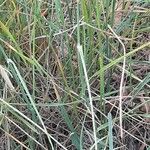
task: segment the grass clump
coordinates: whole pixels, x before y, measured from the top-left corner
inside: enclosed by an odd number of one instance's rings
[[[33,0],[20,1],[2,0],[0,3],[0,72],[1,76],[0,81],[0,131],[0,149],[5,150],[13,149],[48,150],[62,149],[69,150],[93,149],[97,150],[104,149],[127,149],[131,150],[138,149],[142,150],[150,148],[150,135],[149,131],[150,125],[150,91],[150,70],[149,13],[149,1],[103,0],[95,0],[91,1],[81,0],[57,0],[51,1],[43,0],[39,1]]]

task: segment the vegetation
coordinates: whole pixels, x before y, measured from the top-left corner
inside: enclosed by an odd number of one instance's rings
[[[107,149],[140,150],[150,150],[150,47],[149,36],[150,28],[150,4],[148,0],[0,0],[0,92],[0,149],[3,150],[63,150],[103,150]]]

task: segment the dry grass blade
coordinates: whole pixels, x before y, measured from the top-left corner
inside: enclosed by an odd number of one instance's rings
[[[6,84],[10,89],[10,90],[15,91],[15,89],[9,77],[8,72],[1,64],[0,66],[0,73]]]
[[[22,146],[22,148],[25,148],[27,150],[31,150],[29,148],[17,139],[12,135],[7,132],[1,128],[0,128],[4,133],[5,131],[5,134],[14,140]]]
[[[122,119],[122,104],[123,90],[124,77],[125,73],[126,58],[125,55],[126,55],[126,51],[125,47],[123,43],[117,35],[109,25],[108,26],[108,27],[117,39],[122,46],[123,48],[123,57],[124,55],[123,62],[122,71],[120,85],[120,91],[119,89],[120,93],[120,98],[119,99],[120,103],[119,101],[120,116],[120,133],[121,131],[120,135],[121,133],[121,138],[123,138],[123,134]]]

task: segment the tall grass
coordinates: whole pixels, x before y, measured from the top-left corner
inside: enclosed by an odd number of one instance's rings
[[[147,149],[150,147],[148,130],[149,126],[150,99],[149,95],[150,71],[149,58],[150,54],[149,29],[149,4],[147,1],[105,0],[95,0],[91,1],[85,0],[57,0],[51,1],[23,0],[19,1],[7,0],[8,1],[0,0],[0,72],[1,76],[0,81],[0,127],[1,131],[0,140],[0,149],[31,149],[29,150],[42,149],[47,150],[64,149],[68,150],[73,149],[79,150],[84,149],[96,150],[103,149],[131,149],[143,148]]]

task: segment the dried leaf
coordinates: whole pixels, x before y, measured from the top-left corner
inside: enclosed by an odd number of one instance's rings
[[[14,86],[13,86],[11,81],[8,75],[8,71],[1,65],[0,66],[0,73],[6,84],[10,89],[10,90],[14,91],[15,90]]]

